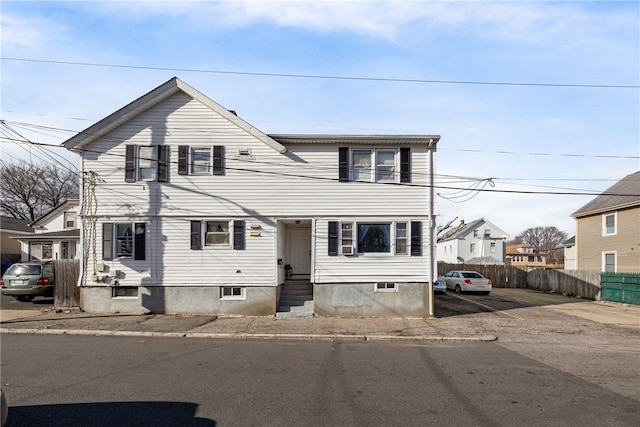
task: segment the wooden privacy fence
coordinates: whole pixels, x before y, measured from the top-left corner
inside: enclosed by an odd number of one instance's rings
[[[527,288],[527,272],[516,267],[504,265],[487,265],[465,264],[450,264],[442,262],[438,262],[438,275],[444,275],[447,271],[454,270],[473,270],[492,280],[493,287],[502,288]]]
[[[54,285],[54,307],[80,307],[80,290],[78,286],[78,281],[80,273],[80,261],[75,259],[54,260],[55,287]]]
[[[601,299],[608,301],[640,305],[640,273],[601,273],[601,280],[602,288]]]
[[[582,270],[540,269],[529,271],[526,278],[527,288],[536,290],[547,291],[552,291],[559,294],[596,300],[600,299],[600,272],[596,271]]]

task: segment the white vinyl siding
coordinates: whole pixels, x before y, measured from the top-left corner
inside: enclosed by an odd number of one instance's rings
[[[96,230],[98,257],[101,261],[101,220],[116,223],[147,222],[147,259],[132,266],[112,261],[113,269],[121,270],[126,278],[121,285],[131,282],[152,286],[160,284],[170,286],[276,286],[275,218],[347,218],[355,215],[366,220],[386,222],[415,220],[422,219],[422,257],[388,256],[391,262],[382,264],[373,257],[358,260],[346,270],[342,264],[347,257],[328,259],[326,246],[327,220],[319,221],[324,234],[314,235],[318,264],[314,264],[316,279],[337,282],[367,279],[369,284],[379,282],[428,281],[428,260],[426,256],[428,228],[424,215],[430,203],[427,189],[429,173],[427,148],[422,145],[411,145],[412,185],[387,185],[371,182],[338,182],[338,145],[289,144],[285,155],[277,152],[227,119],[180,92],[135,117],[103,138],[91,143],[91,151],[100,154],[83,158],[83,170],[90,170],[107,180],[95,185],[95,217],[99,219]],[[209,219],[213,215],[231,220],[241,219],[261,225],[259,237],[246,236],[246,251],[211,251],[209,246],[198,252],[190,249],[191,221]],[[169,163],[168,182],[125,182],[125,145],[149,146],[150,141],[167,147]],[[192,147],[224,146],[225,174],[221,176],[178,174],[178,146]],[[251,156],[239,154],[248,150]]]
[[[315,223],[314,239],[316,246],[314,253],[314,268],[312,281],[317,284],[326,283],[371,283],[386,282],[391,283],[424,282],[429,281],[429,262],[426,253],[428,233],[427,220],[422,220],[422,234],[423,256],[391,256],[387,254],[367,254],[355,256],[328,256],[328,224],[331,219],[317,219]],[[352,220],[343,219],[342,223],[349,223],[366,222],[373,223],[394,222],[387,219],[371,217],[372,218],[356,218]],[[417,218],[397,219],[408,224]]]

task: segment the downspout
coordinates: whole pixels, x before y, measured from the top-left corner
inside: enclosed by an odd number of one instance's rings
[[[429,147],[429,230],[430,236],[428,248],[429,269],[430,279],[428,284],[429,294],[429,317],[434,318],[434,283],[437,277],[437,269],[435,253],[436,227],[434,219],[435,190],[434,171],[434,160],[435,144],[433,140],[430,140]]]

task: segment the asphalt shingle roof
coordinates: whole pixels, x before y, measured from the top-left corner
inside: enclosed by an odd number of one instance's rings
[[[640,171],[628,175],[588,203],[572,214],[573,217],[580,217],[621,208],[636,206],[640,206]]]

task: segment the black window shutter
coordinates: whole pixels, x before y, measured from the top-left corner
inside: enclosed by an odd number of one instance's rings
[[[113,223],[103,223],[102,226],[102,260],[113,260]]]
[[[339,182],[349,182],[349,151],[348,147],[339,147]]]
[[[213,175],[225,175],[224,162],[224,146],[213,146]]]
[[[339,244],[338,233],[339,223],[336,221],[328,221],[328,256],[338,256],[338,248]]]
[[[134,223],[134,260],[146,260],[146,223]]]
[[[422,222],[416,221],[411,221],[411,255],[416,256],[422,256]]]
[[[406,147],[400,147],[400,181],[403,183],[411,183],[411,163],[410,148]]]
[[[166,146],[158,146],[158,182],[168,182],[169,162],[169,148]]]
[[[188,159],[189,147],[184,145],[178,146],[178,174],[183,175],[188,175]]]
[[[136,178],[135,174],[136,170],[136,145],[126,145],[125,162],[125,182],[135,182]]]
[[[245,220],[234,220],[234,250],[245,250]]]
[[[199,220],[195,221],[191,221],[191,229],[190,233],[191,249],[194,250],[202,250],[202,236],[201,232],[202,222]]]

